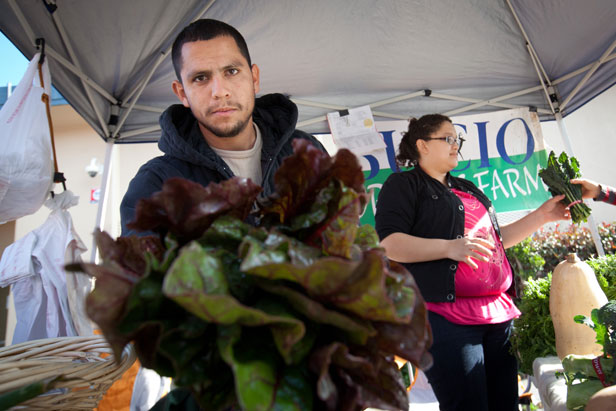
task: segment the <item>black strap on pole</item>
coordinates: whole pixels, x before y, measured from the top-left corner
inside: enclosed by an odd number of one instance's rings
[[[42,0],[42,1],[46,8],[49,13],[52,14],[56,11],[57,7],[57,5],[46,0]]]

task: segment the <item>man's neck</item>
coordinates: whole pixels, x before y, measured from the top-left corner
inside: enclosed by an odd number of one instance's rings
[[[253,123],[250,121],[244,129],[237,135],[233,137],[219,137],[214,135],[200,124],[199,127],[204,138],[209,146],[222,150],[237,151],[242,151],[251,149],[254,145],[256,140],[256,135]]]

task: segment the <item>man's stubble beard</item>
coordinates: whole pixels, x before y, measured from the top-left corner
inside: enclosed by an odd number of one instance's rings
[[[210,124],[202,123],[204,122],[199,121],[199,124],[204,128],[210,132],[215,136],[219,138],[230,138],[235,137],[245,130],[249,123],[251,118],[254,111],[254,105],[253,109],[244,120],[239,120],[230,128],[223,129],[219,127],[216,127]],[[241,105],[239,108],[241,109]]]

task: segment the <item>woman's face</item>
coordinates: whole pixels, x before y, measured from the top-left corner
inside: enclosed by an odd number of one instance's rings
[[[418,146],[420,154],[420,161],[423,167],[430,167],[440,172],[448,172],[455,168],[458,164],[458,151],[459,147],[457,143],[451,145],[444,139],[449,136],[457,139],[457,134],[452,123],[445,121],[441,125],[437,131],[431,134],[429,140],[418,140]]]

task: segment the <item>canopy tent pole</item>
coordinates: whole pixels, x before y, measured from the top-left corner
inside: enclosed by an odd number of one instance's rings
[[[586,83],[589,78],[593,75],[600,65],[604,63],[607,59],[616,46],[616,40],[609,46],[606,50],[599,59],[599,60],[594,63],[592,67],[585,75],[582,79],[570,93],[566,98],[561,105],[561,110],[564,110],[565,107]]]
[[[76,67],[65,59],[51,47],[47,45],[46,48],[47,55],[52,58],[60,64],[68,69],[74,74],[79,77],[85,90],[88,94],[89,101],[95,111],[103,130],[106,132],[107,128],[105,123],[101,120],[101,116],[96,106],[92,102],[92,98],[85,84],[89,85],[103,96],[113,102],[116,102],[115,98],[108,93],[100,86],[84,75],[81,69]],[[35,35],[31,27],[30,27],[21,10],[14,0],[9,0],[9,4],[16,16],[21,26],[24,31],[34,44]],[[74,54],[65,41],[65,45],[71,54],[72,58],[74,58]],[[54,22],[56,23],[56,27],[62,27],[61,24],[58,26],[59,21],[57,21],[54,16]],[[63,34],[60,31],[60,35],[64,42]]]
[[[57,14],[55,12],[51,13],[52,18],[55,23],[61,39],[73,63],[81,71],[83,71],[74,52],[72,45],[65,31],[62,23]],[[104,135],[108,136],[109,132],[106,122],[103,118],[98,106],[94,102],[91,90],[87,83],[80,78],[83,87],[89,102],[94,111]]]
[[[157,126],[146,127],[129,131],[122,134],[123,139],[124,138],[131,137],[156,131],[160,130],[160,125],[155,125]]]
[[[480,103],[484,104],[484,101],[478,99],[453,96],[445,94],[433,92],[430,97],[463,102],[468,102],[474,104]],[[484,105],[490,105],[492,106],[510,109],[521,108],[526,108],[529,106],[525,106],[516,104],[502,103],[496,99],[491,99]],[[551,112],[547,110],[538,108],[537,112],[545,114],[551,114]],[[445,115],[451,115],[451,112],[446,112]]]
[[[107,189],[108,191],[108,185],[110,180],[113,162],[112,161],[112,156],[114,148],[114,143],[112,139],[108,139],[106,146],[106,150],[104,168],[101,183],[100,194],[97,213],[96,222],[94,227],[94,231],[103,227],[105,223],[105,219],[108,200]],[[96,246],[96,240],[93,239],[91,251],[91,263],[98,263],[98,250]]]
[[[547,76],[544,81],[541,74],[539,70],[540,66],[540,62],[536,60],[536,56],[532,52],[532,48],[528,42],[527,47],[532,62],[539,79],[547,101],[554,116],[560,110],[553,104],[558,102],[556,98],[553,102],[552,95],[555,95],[555,90]],[[549,86],[550,90],[547,90]]]
[[[116,129],[112,132],[111,138],[115,139],[117,136],[136,103],[145,89],[145,88],[156,70],[160,65],[172,51],[172,45],[169,45],[167,49],[162,53],[160,55],[145,77],[142,82],[129,93],[126,98],[127,102],[130,98],[131,103],[124,113],[122,115]],[[216,0],[210,0],[198,14],[196,18],[190,22],[193,22],[199,19],[203,16]]]
[[[505,95],[493,98],[475,103],[468,106],[461,107],[461,108],[449,111],[448,114],[450,116],[460,113],[468,111],[505,100],[534,92],[539,90],[542,88],[539,86],[535,86],[530,88],[525,89]]]
[[[588,218],[588,222],[587,224],[591,232],[591,236],[595,245],[597,252],[598,256],[602,257],[605,256],[605,252],[598,231],[596,222],[592,214]],[[566,150],[570,156],[574,155],[572,147],[566,128],[564,120],[561,113],[559,112],[555,114],[556,122],[558,126],[561,137],[565,145]]]
[[[519,28],[521,33],[524,38],[528,49],[529,47],[529,52],[531,59],[535,58],[537,63],[542,74],[544,79],[549,80],[549,77],[546,72],[529,38],[519,18],[512,5],[510,0],[506,0],[508,6]],[[541,75],[540,78],[541,81]]]
[[[165,110],[166,109],[162,108],[137,104],[136,104],[132,106],[134,110],[146,111],[147,112],[157,113],[162,114]],[[124,109],[128,108],[128,105],[124,104],[123,103],[120,107]]]
[[[559,129],[560,134],[566,150],[569,156],[574,155],[572,146],[566,128],[562,114],[564,105],[559,105],[558,97],[555,91],[555,88],[544,69],[518,17],[509,0],[506,0],[516,21],[526,41],[527,47],[530,57],[545,93],[546,98],[552,110]],[[616,41],[607,49],[599,60],[595,62],[582,80],[570,94],[566,101],[567,103],[570,99],[583,85],[594,72],[598,66],[604,62],[610,54],[616,45]],[[605,256],[605,254],[597,228],[596,222],[591,214],[588,218],[588,226],[591,232],[591,236],[595,245],[598,256]]]
[[[467,106],[444,113],[446,115],[451,115],[470,110],[479,107],[487,105],[504,108],[520,108],[524,106],[502,103],[499,101],[536,91],[542,87],[536,86],[531,88],[526,89],[488,100],[482,100],[455,96],[439,93],[430,92],[429,97],[432,97],[447,100],[462,102],[473,103],[469,106]],[[404,95],[367,104],[372,108],[407,100],[415,97],[428,96],[425,90],[421,90]],[[299,105],[304,106],[337,110],[349,109],[345,106],[316,102],[300,99],[290,98],[293,102]],[[404,116],[380,111],[373,111],[374,116],[404,120],[408,120],[408,116]],[[325,121],[325,116],[321,115],[298,123],[296,127],[301,127],[320,122]],[[538,109],[537,112],[545,114],[552,114],[552,112],[544,109]]]

